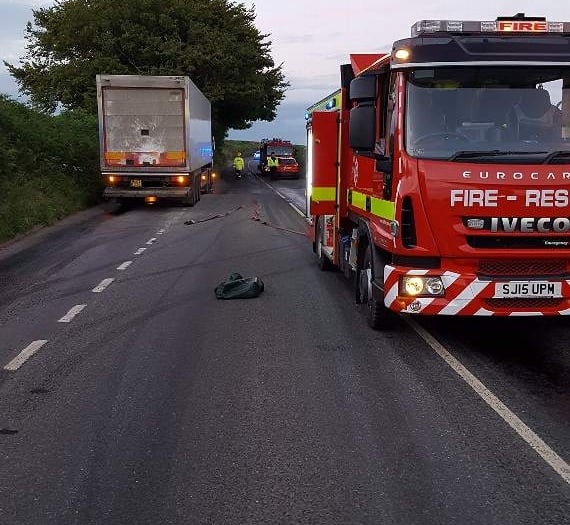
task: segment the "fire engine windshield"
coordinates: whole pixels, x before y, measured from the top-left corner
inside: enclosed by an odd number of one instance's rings
[[[494,162],[508,161],[516,158],[517,162],[535,163],[570,151],[570,69],[514,67],[473,67],[417,70],[409,73],[407,86],[406,149],[413,157],[422,158],[459,160],[468,157],[471,161]]]
[[[293,148],[289,146],[268,146],[267,150],[267,154],[269,155],[274,152],[276,156],[288,156],[292,155],[292,150]]]

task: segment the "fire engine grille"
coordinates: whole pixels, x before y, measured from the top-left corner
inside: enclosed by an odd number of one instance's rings
[[[553,236],[548,237],[536,236],[467,236],[466,239],[469,246],[478,249],[535,249],[539,250],[544,249],[552,250],[557,249],[566,249],[570,248],[570,241],[567,236],[561,236],[557,237]]]
[[[484,260],[480,262],[478,274],[488,276],[562,276],[567,274],[567,263],[563,260],[536,260],[532,261],[492,260]]]
[[[564,300],[557,298],[513,298],[509,299],[495,298],[490,298],[485,301],[488,306],[495,309],[499,309],[503,308],[512,310],[523,309],[537,309],[561,307]]]

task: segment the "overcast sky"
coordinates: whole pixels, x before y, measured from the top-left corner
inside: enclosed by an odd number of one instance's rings
[[[305,139],[304,118],[305,109],[339,87],[339,65],[347,62],[349,53],[366,52],[388,52],[393,41],[409,36],[410,28],[415,21],[423,19],[454,19],[493,20],[498,16],[525,12],[529,15],[544,16],[553,21],[570,21],[570,0],[482,0],[469,2],[453,0],[407,0],[403,1],[373,0],[291,0],[280,2],[273,0],[245,0],[243,4],[256,6],[257,24],[262,32],[271,34],[273,56],[277,63],[282,63],[291,86],[274,122],[258,122],[249,130],[230,132],[230,138],[253,140],[277,136],[303,143]],[[24,49],[23,32],[27,21],[32,19],[31,8],[55,3],[47,0],[0,0],[0,60],[17,61]],[[0,92],[17,95],[17,87],[6,72],[4,66],[0,64]]]

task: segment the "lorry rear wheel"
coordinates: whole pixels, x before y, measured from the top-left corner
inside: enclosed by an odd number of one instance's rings
[[[193,188],[189,195],[182,200],[182,204],[185,206],[189,207],[193,207],[195,205],[196,201],[196,194],[194,189]]]
[[[372,283],[374,279],[374,270],[372,262],[372,251],[370,245],[366,249],[362,262],[362,265],[358,272],[357,281],[357,299],[359,303],[365,311],[367,322],[372,329],[379,330],[384,330],[389,328],[390,312],[384,305],[383,300],[379,300],[373,296]]]

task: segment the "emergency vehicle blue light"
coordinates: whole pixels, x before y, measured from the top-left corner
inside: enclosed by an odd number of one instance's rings
[[[309,113],[305,113],[305,120],[309,120],[310,119],[310,115]]]
[[[326,103],[326,109],[331,109],[335,107],[336,105],[336,99],[332,99]]]

